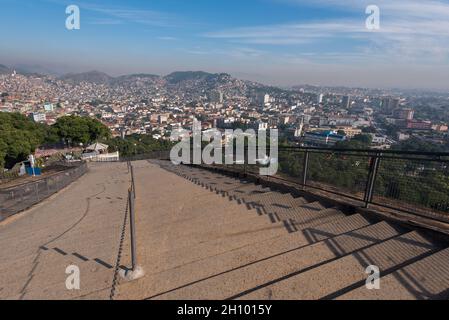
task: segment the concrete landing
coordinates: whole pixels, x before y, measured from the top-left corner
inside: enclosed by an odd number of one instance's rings
[[[114,164],[90,164],[89,172],[63,190],[30,209],[0,223],[0,299],[71,299],[76,298],[109,299],[127,200],[126,196],[129,185],[129,177],[126,164],[118,163]],[[80,273],[80,290],[67,290],[66,285],[66,268],[71,265],[79,266]]]

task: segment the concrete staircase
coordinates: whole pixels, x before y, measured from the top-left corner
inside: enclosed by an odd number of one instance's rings
[[[211,192],[217,197],[222,197],[256,211],[260,218],[272,224],[282,226],[284,233],[274,237],[262,237],[252,243],[214,256],[189,265],[191,271],[212,266],[216,272],[194,271],[204,277],[196,277],[148,297],[148,299],[336,299],[446,299],[449,295],[449,242],[445,236],[425,230],[418,230],[412,227],[344,210],[316,200],[299,197],[242,179],[195,167],[176,166],[167,161],[154,161],[150,162]],[[366,268],[371,265],[380,267],[380,290],[367,290],[366,285]],[[161,272],[160,277],[169,276]],[[181,266],[178,272],[184,272]],[[246,223],[246,218],[239,223]]]

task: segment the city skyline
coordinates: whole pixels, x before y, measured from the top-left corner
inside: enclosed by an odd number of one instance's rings
[[[226,72],[236,77],[272,85],[287,86],[302,84],[329,86],[415,88],[449,90],[449,3],[445,1],[429,1],[425,5],[413,0],[402,0],[392,3],[385,1],[348,1],[343,5],[333,0],[322,0],[311,3],[299,0],[257,0],[241,2],[233,1],[152,1],[144,4],[129,0],[125,6],[118,1],[98,1],[94,2],[53,0],[21,1],[0,0],[4,14],[0,27],[10,31],[2,33],[3,41],[0,56],[0,64],[58,73],[81,72],[100,70],[113,76],[135,73],[169,74],[173,71],[202,70],[215,73]],[[81,9],[81,29],[69,31],[65,27],[65,8],[73,3]],[[375,3],[380,9],[380,30],[366,30],[366,6]]]

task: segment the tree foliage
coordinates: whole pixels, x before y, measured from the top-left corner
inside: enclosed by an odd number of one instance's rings
[[[337,143],[336,148],[347,149],[369,149],[371,145],[372,141],[372,136],[367,134],[359,134],[355,136],[350,140],[342,141]]]
[[[165,150],[169,150],[173,144],[168,141],[155,139],[148,135],[139,135],[135,134],[128,136],[124,139],[117,137],[116,138],[104,139],[103,142],[109,145],[109,151],[112,152],[119,151],[120,155],[126,157],[140,154],[144,154],[149,153],[153,151]]]
[[[37,147],[42,143],[43,143],[46,135],[46,129],[44,125],[34,123],[26,117],[18,113],[0,113],[0,167],[11,167],[17,162],[25,160],[28,155],[32,154]]]
[[[22,114],[16,113],[0,113],[0,168],[6,167],[11,168],[16,163],[27,159],[27,157],[35,152],[36,148],[42,145],[53,144],[63,141],[66,142],[70,141],[72,144],[87,143],[95,141],[99,139],[110,137],[110,132],[107,127],[97,120],[85,117],[80,117],[72,116],[59,118],[54,126],[48,126],[44,124],[39,124],[34,122]]]
[[[110,132],[108,128],[96,119],[85,117],[70,116],[66,116],[58,119],[56,123],[53,126],[54,134],[62,139],[66,142],[70,144],[82,144],[84,145],[95,141],[99,139],[104,139],[110,137]]]

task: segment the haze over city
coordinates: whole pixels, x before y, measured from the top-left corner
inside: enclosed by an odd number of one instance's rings
[[[206,1],[157,0],[153,1],[74,1],[52,0],[22,1],[0,0],[2,10],[0,63],[32,72],[58,74],[99,70],[114,76],[135,73],[168,74],[174,71],[195,70],[229,73],[237,78],[282,86],[290,86],[300,84],[390,88],[417,88],[449,91],[449,3],[445,1],[429,1],[423,2],[412,0],[384,1],[348,1],[322,0],[310,2],[299,0]],[[81,30],[69,30],[65,29],[66,7],[72,4],[78,5],[81,12]],[[369,4],[376,4],[380,10],[380,30],[367,30],[365,22],[368,16],[365,11]]]

